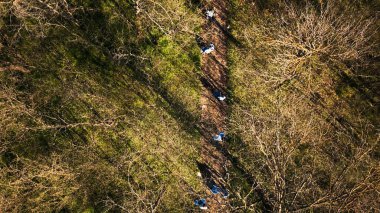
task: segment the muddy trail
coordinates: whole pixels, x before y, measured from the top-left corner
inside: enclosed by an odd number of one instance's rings
[[[244,168],[237,159],[228,152],[228,145],[225,140],[221,141],[214,141],[212,137],[223,131],[228,138],[227,124],[228,120],[228,98],[222,101],[218,99],[216,94],[227,96],[228,92],[228,64],[227,60],[228,42],[241,48],[241,43],[234,38],[229,30],[228,17],[230,4],[228,0],[207,0],[205,4],[201,6],[203,14],[212,10],[214,14],[213,18],[209,18],[203,28],[203,33],[197,37],[197,42],[200,48],[209,47],[211,43],[215,46],[215,50],[210,53],[202,55],[201,64],[202,74],[201,81],[203,85],[201,99],[201,119],[198,128],[202,134],[201,143],[201,155],[202,161],[198,165],[204,183],[209,189],[205,196],[207,203],[207,212],[230,212],[234,210],[230,204],[231,196],[234,192],[229,186],[229,169],[239,173],[242,180],[254,188],[254,192],[259,203],[261,202],[263,212],[271,212],[273,208],[270,203],[270,195],[267,195],[263,189],[253,176],[246,172]],[[210,190],[216,185],[221,193],[215,194]],[[225,192],[228,192],[228,196],[224,197]]]
[[[227,37],[226,33],[228,24],[227,21],[228,7],[227,0],[211,0],[202,6],[202,12],[205,14],[207,10],[214,10],[214,18],[209,18],[203,28],[203,33],[196,39],[201,48],[207,46],[211,43],[215,45],[215,50],[208,54],[202,54],[201,66],[203,74],[201,78],[203,86],[200,103],[202,108],[200,127],[202,134],[201,144],[202,148],[201,155],[203,161],[198,165],[202,175],[203,180],[206,185],[210,189],[215,185],[219,187],[223,190],[227,190],[225,182],[228,172],[228,168],[231,164],[225,154],[225,142],[214,141],[212,137],[216,135],[220,132],[226,132],[228,107],[225,101],[221,101],[214,95],[217,93],[226,94],[228,80],[227,59]],[[229,212],[229,205],[228,198],[223,197],[222,193],[214,194],[208,189],[207,200],[208,212]]]

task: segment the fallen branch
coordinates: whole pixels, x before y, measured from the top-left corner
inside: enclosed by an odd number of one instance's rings
[[[24,73],[30,73],[30,70],[27,69],[21,66],[15,65],[8,65],[10,66],[0,67],[0,72],[7,71],[7,70],[12,71],[18,71]]]

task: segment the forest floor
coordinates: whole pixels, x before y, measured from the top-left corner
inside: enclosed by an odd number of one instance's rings
[[[228,168],[231,164],[224,153],[225,147],[224,142],[217,142],[213,141],[212,136],[216,135],[220,132],[226,130],[226,122],[228,107],[225,101],[220,101],[212,94],[218,91],[225,95],[227,92],[228,74],[227,65],[227,42],[228,38],[226,33],[228,24],[227,21],[228,5],[228,1],[224,0],[210,0],[203,8],[204,14],[208,8],[215,11],[215,17],[207,22],[203,28],[203,32],[198,41],[198,45],[203,46],[208,45],[212,42],[215,46],[215,50],[209,54],[202,55],[201,66],[203,75],[201,79],[203,86],[201,98],[200,102],[202,107],[201,120],[201,124],[202,138],[201,143],[202,147],[201,155],[203,162],[198,164],[204,181],[208,188],[212,188],[213,184],[225,189],[225,181],[228,174]],[[208,189],[207,200],[207,204],[209,212],[227,212],[229,208],[228,199],[219,194],[215,195]]]

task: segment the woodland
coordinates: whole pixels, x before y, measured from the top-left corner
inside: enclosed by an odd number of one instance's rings
[[[0,0],[0,212],[299,212],[380,212],[380,54],[379,13],[380,1],[376,0]],[[198,37],[205,34],[211,21],[206,18],[205,12],[212,4],[227,5],[225,14],[216,13],[217,21],[221,16],[228,26],[224,31],[226,40],[227,80],[225,84],[226,124],[222,155],[228,160],[228,174],[219,177],[229,194],[223,201],[223,211],[213,204],[213,196],[199,174],[206,155],[201,154],[205,147],[201,141],[208,138],[199,126],[202,115],[201,99],[205,85],[202,61],[219,51],[202,56]],[[194,200],[204,197],[209,201],[209,210],[203,211],[194,205]]]

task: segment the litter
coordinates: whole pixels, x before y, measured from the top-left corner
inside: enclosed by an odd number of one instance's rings
[[[215,47],[213,43],[211,43],[209,47],[202,47],[201,50],[202,54],[208,54],[215,50]]]
[[[223,198],[228,198],[229,194],[227,190],[224,190],[222,194],[223,194]]]
[[[219,135],[215,135],[217,136],[213,136],[213,140],[216,141],[220,142],[223,141],[221,136]]]
[[[213,185],[211,189],[211,192],[214,194],[221,194],[223,198],[228,198],[229,194],[227,190],[225,189],[223,189],[217,186],[218,185]]]
[[[213,140],[215,141],[222,142],[225,136],[225,133],[223,132],[221,132],[217,135],[213,136]]]
[[[223,101],[226,99],[226,96],[222,95],[223,94],[219,91],[214,92],[213,94],[218,100]]]
[[[212,19],[214,16],[214,10],[207,10],[206,13],[206,15],[208,19]]]
[[[224,101],[226,98],[226,96],[220,96],[217,98],[221,101]]]
[[[201,208],[199,209],[206,210],[207,208],[206,203],[206,199],[202,198],[203,199],[195,200],[194,202],[195,206],[199,206]]]
[[[219,194],[220,192],[220,190],[218,186],[214,185],[213,186],[211,189],[211,192],[214,194]]]

